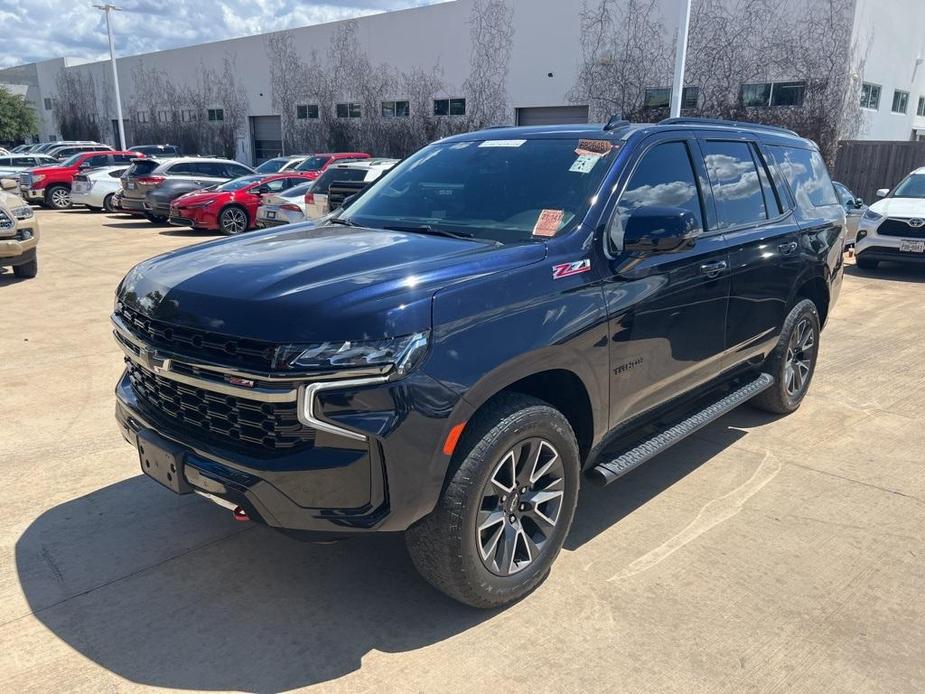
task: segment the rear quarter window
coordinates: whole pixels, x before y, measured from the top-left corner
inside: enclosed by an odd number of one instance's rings
[[[805,210],[839,204],[838,197],[824,161],[818,151],[802,148],[771,145],[768,149],[792,191],[799,207]]]

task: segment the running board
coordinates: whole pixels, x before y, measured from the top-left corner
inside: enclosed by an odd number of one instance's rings
[[[743,386],[699,412],[684,420],[652,438],[627,451],[611,461],[598,464],[588,472],[590,480],[600,486],[605,486],[659,454],[685,438],[726,414],[773,385],[775,377],[763,372],[753,381]]]

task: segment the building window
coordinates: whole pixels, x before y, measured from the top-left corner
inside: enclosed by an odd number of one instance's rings
[[[170,121],[170,112],[162,110],[157,112],[157,121],[161,123],[166,123]]]
[[[925,117],[925,96],[919,98],[918,102],[917,111],[917,115]]]
[[[134,117],[135,122],[142,123],[148,123],[148,112],[137,112]]]
[[[181,122],[195,122],[199,120],[199,116],[197,111],[193,109],[185,109],[180,112]]]
[[[319,119],[319,106],[316,104],[311,104],[307,105],[296,105],[297,114],[296,115],[297,119]]]
[[[644,104],[645,108],[666,108],[670,106],[672,88],[652,88],[646,90]],[[683,87],[681,109],[692,109],[697,107],[699,96],[699,87]]]
[[[880,100],[881,86],[869,83],[863,83],[861,91],[860,104],[861,108],[873,110],[878,110]]]
[[[52,110],[53,106],[53,103],[51,98],[50,98],[45,97],[43,101],[44,101],[44,108],[47,112],[48,111]]]
[[[360,118],[362,115],[361,103],[351,102],[349,103],[342,103],[336,104],[336,118]]]
[[[892,105],[891,109],[893,113],[905,114],[907,112],[909,96],[909,92],[898,90],[894,90]]]
[[[750,107],[776,107],[799,106],[803,104],[806,82],[796,81],[794,82],[778,82],[743,84],[741,88],[741,98],[743,106]]]
[[[466,99],[462,98],[455,98],[451,99],[434,99],[434,116],[461,116],[466,114]]]
[[[408,101],[383,101],[381,104],[381,108],[382,116],[387,118],[398,117],[408,117],[410,114],[410,105]]]
[[[219,122],[224,121],[224,113],[223,109],[219,108],[217,109],[207,109],[207,115],[208,121],[213,122]]]

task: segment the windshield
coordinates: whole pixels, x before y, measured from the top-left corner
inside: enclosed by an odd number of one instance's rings
[[[299,171],[317,171],[324,167],[331,157],[326,156],[313,156],[304,160],[296,169]]]
[[[925,174],[912,174],[902,181],[893,192],[892,197],[919,198],[925,198]]]
[[[531,139],[475,141],[431,145],[418,152],[374,184],[350,209],[348,221],[368,227],[425,227],[508,244],[553,236],[575,227],[584,216],[614,159],[615,147],[607,140],[570,139]]]
[[[257,167],[256,171],[260,173],[274,173],[279,172],[284,165],[289,160],[281,158],[276,158],[264,162]]]
[[[261,175],[252,175],[235,179],[219,186],[214,190],[226,192],[237,191],[260,181],[266,177]]]

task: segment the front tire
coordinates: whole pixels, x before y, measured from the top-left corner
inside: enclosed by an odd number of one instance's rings
[[[580,476],[579,452],[574,432],[563,414],[544,402],[526,395],[510,394],[498,398],[468,424],[458,448],[448,483],[434,511],[406,532],[406,541],[414,566],[429,583],[457,601],[478,608],[495,608],[511,603],[530,593],[546,578],[570,528],[576,506]]]
[[[21,279],[30,279],[36,277],[38,268],[37,257],[28,263],[27,263],[13,267],[13,272],[15,277]]]
[[[150,223],[160,225],[164,224],[167,220],[166,218],[149,212],[145,212],[144,215],[145,217]]]
[[[71,205],[69,189],[65,186],[59,185],[53,185],[47,189],[45,196],[46,206],[56,210],[61,210],[68,209]]]
[[[219,216],[219,228],[222,233],[226,235],[236,235],[247,231],[249,224],[249,220],[246,211],[239,207],[235,206],[224,208]]]
[[[794,411],[799,407],[808,391],[815,370],[818,354],[821,325],[817,308],[812,301],[804,299],[797,303],[786,318],[778,344],[767,360],[765,370],[775,377],[775,383],[750,401],[752,405],[762,410],[776,414],[787,414]]]

